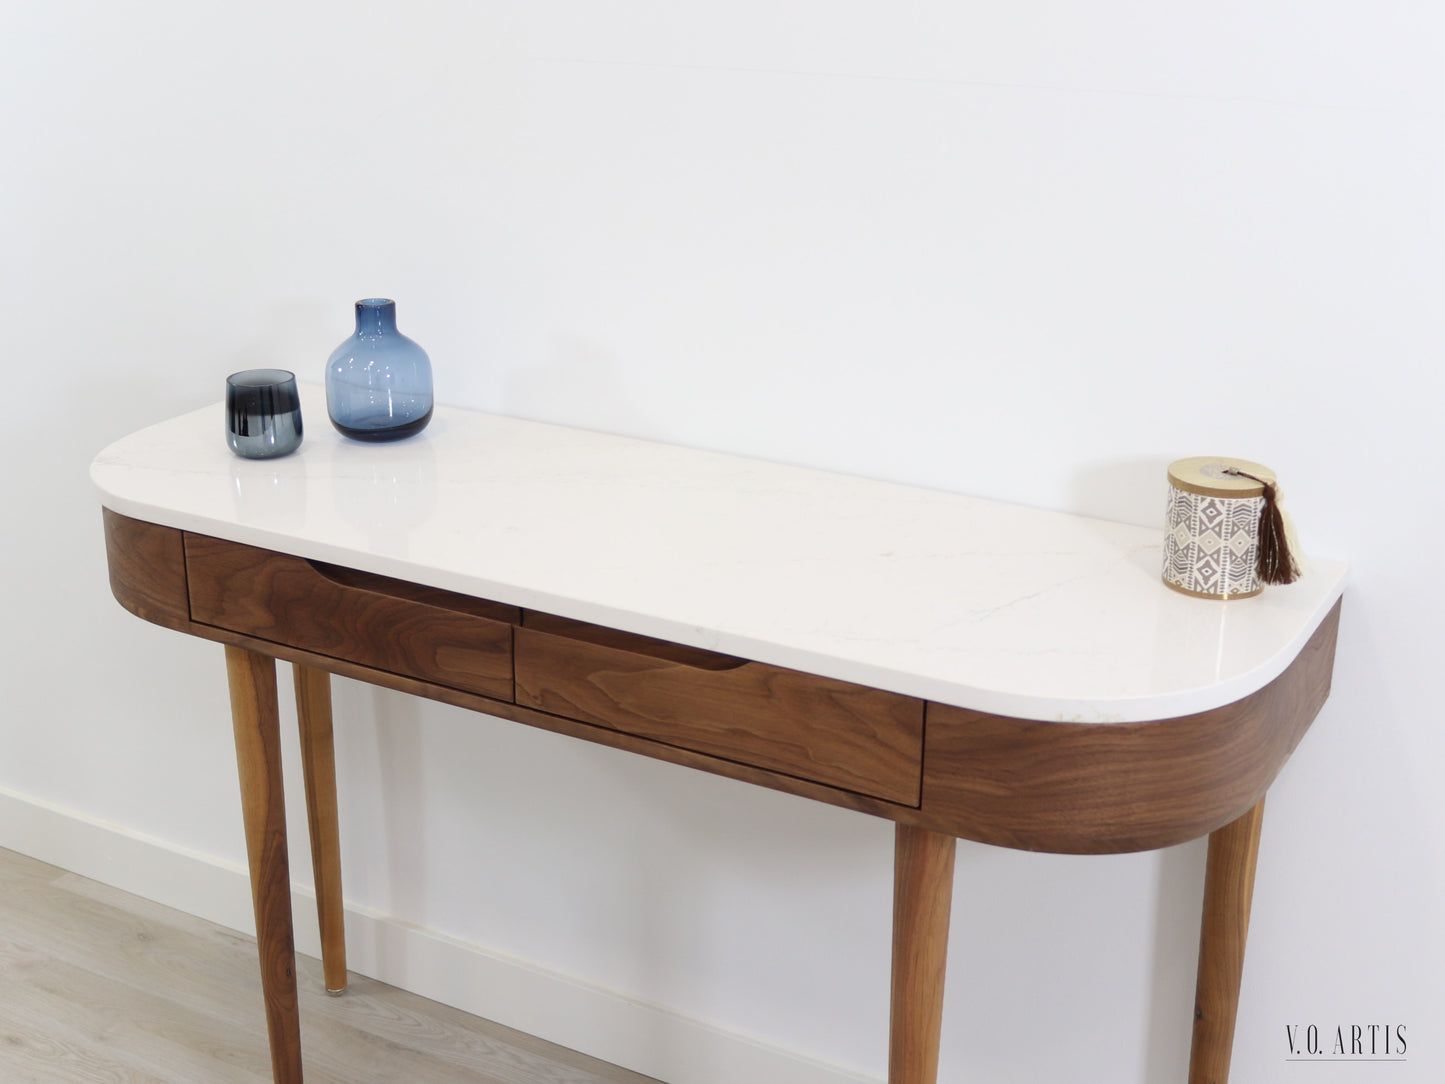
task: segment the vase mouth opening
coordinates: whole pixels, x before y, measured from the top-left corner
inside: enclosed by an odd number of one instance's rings
[[[394,300],[386,298],[367,298],[356,301],[358,307],[376,308],[394,305]]]

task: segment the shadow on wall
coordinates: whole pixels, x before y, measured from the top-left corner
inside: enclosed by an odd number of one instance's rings
[[[1168,491],[1167,468],[1173,458],[1159,457],[1136,458],[1100,461],[1081,468],[1075,473],[1070,489],[1068,512],[1114,521],[1162,528]]]
[[[255,321],[243,324],[244,335],[233,343],[228,356],[218,360],[218,365],[230,371],[255,367],[279,367],[293,371],[300,382],[323,383],[329,353],[350,331],[352,309],[349,305],[313,299],[278,301],[269,306]]]
[[[514,416],[655,440],[656,427],[628,393],[618,360],[610,350],[592,341],[557,335],[541,361],[515,369],[506,381],[504,398],[498,409]]]
[[[416,917],[425,913],[425,886],[429,883],[426,813],[427,781],[424,770],[421,700],[371,686],[368,690],[376,723],[377,763],[379,769],[377,798],[382,809],[384,875],[379,879],[386,892],[385,907],[393,914]],[[402,974],[406,961],[400,958],[380,959],[380,965]]]
[[[1145,1058],[1144,1079],[1150,1081],[1182,1079],[1189,1063],[1202,908],[1207,839],[1198,839],[1157,852],[1155,916]]]

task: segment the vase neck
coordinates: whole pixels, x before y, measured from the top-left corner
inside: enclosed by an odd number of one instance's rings
[[[377,335],[396,332],[396,307],[393,300],[374,298],[357,301],[355,306],[356,318],[356,335]]]

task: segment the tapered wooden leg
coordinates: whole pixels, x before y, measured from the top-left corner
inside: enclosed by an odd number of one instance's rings
[[[938,1064],[956,839],[952,836],[900,824],[896,826],[895,852],[894,920],[890,1036],[889,1084],[936,1084]]]
[[[316,893],[325,984],[328,994],[339,995],[347,988],[347,976],[342,893],[331,696],[329,673],[293,663],[293,669],[315,889]]]
[[[274,660],[228,644],[226,654],[244,822],[257,933],[258,950],[274,1080],[279,1084],[300,1084],[302,1073],[284,802],[281,771],[279,721]]]
[[[1212,833],[1209,839],[1189,1083],[1194,1084],[1226,1084],[1229,1073],[1264,804],[1263,797],[1248,813]]]

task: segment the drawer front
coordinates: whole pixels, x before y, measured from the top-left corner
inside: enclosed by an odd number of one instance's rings
[[[519,704],[733,761],[911,806],[918,804],[921,779],[923,701],[861,686],[525,611],[516,634],[516,697]]]
[[[519,612],[512,607],[208,537],[186,533],[185,550],[192,620],[282,644],[500,700],[512,700],[512,628]]]

